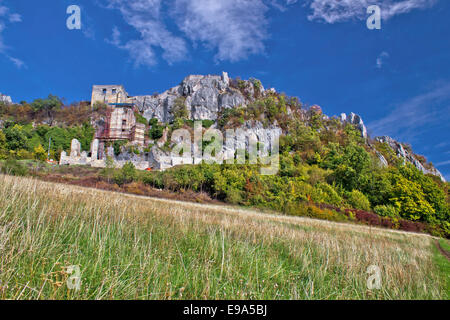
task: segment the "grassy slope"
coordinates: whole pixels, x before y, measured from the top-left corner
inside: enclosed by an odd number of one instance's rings
[[[439,251],[437,247],[433,248],[434,254],[434,262],[437,267],[440,275],[445,282],[446,299],[450,299],[450,261]],[[447,251],[450,252],[450,245],[448,241],[444,239],[440,239],[439,242],[442,249]]]
[[[250,299],[444,299],[446,295],[446,283],[434,262],[433,239],[427,236],[300,218],[264,214],[254,211],[153,199],[41,182],[29,179],[0,176],[0,298],[43,299]],[[80,265],[82,275],[81,291],[69,290],[66,284],[67,274],[64,267]],[[382,271],[382,289],[368,291],[366,269],[371,265],[378,265]]]

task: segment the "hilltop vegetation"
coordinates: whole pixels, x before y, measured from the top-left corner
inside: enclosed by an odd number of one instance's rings
[[[268,214],[219,206],[203,205],[145,198],[0,175],[0,249],[1,253],[0,276],[0,299],[448,299],[445,275],[434,263],[433,239],[425,235],[411,234],[353,225]],[[373,264],[381,269],[381,288],[369,290],[367,286],[367,270]],[[79,267],[81,279],[79,291],[66,285],[71,275],[70,266]],[[446,259],[441,262],[443,267],[448,266]]]

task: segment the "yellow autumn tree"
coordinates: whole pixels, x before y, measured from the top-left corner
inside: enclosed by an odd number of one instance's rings
[[[41,144],[38,147],[34,148],[34,154],[36,159],[38,160],[45,161],[47,159],[47,155],[45,150]]]

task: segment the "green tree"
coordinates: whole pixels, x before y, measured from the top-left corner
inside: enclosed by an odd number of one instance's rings
[[[172,112],[174,119],[180,119],[185,120],[187,119],[189,115],[186,105],[186,98],[184,97],[178,97],[174,102],[174,106]]]
[[[114,168],[114,160],[111,156],[107,156],[106,159],[106,166],[103,170],[102,168],[101,175],[105,178],[106,178],[108,183],[110,183],[112,176],[113,178]]]
[[[402,217],[415,221],[415,220],[428,221],[435,212],[434,208],[427,201],[422,189],[418,183],[411,181],[400,175],[395,175],[394,180],[391,201]]]
[[[52,125],[54,118],[54,111],[61,108],[63,104],[60,98],[51,94],[45,99],[37,99],[33,101],[31,105],[34,110],[38,112],[43,111],[46,115],[50,121],[50,125]]]
[[[42,145],[37,146],[39,147],[34,148],[34,151],[35,157],[37,160],[44,161],[47,159],[47,154],[45,150],[42,146]]]
[[[154,140],[158,140],[163,137],[164,129],[165,128],[157,124],[156,124],[154,125],[153,125],[149,132],[150,137]]]
[[[127,162],[122,168],[121,170],[116,171],[116,173],[114,177],[114,181],[119,185],[121,185],[133,182],[137,178],[137,174],[135,166],[130,162]]]
[[[359,190],[361,186],[361,180],[364,174],[366,174],[371,166],[371,157],[364,148],[353,143],[343,148],[343,149],[336,144],[329,144],[328,152],[322,164],[323,167],[334,170],[333,176],[336,182],[345,188],[345,189],[350,191],[355,190]]]
[[[0,160],[5,159],[8,157],[8,147],[6,137],[2,130],[0,130]]]
[[[372,208],[369,201],[365,195],[361,192],[357,190],[352,190],[351,192],[347,193],[347,201],[353,208],[368,211]]]
[[[16,124],[12,127],[9,127],[4,130],[4,133],[6,137],[7,145],[9,150],[17,151],[21,149],[27,149],[27,137],[25,131],[24,131],[22,126]]]

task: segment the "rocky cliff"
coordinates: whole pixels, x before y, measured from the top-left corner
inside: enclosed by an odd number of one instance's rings
[[[187,77],[177,86],[159,95],[145,96],[140,96],[134,97],[135,102],[145,118],[149,120],[155,118],[162,122],[168,122],[173,120],[173,112],[178,98],[183,99],[191,120],[216,120],[220,111],[224,109],[245,105],[249,99],[244,96],[241,91],[233,87],[227,73],[223,73],[222,76],[210,75],[205,76],[197,75],[191,75]],[[249,91],[254,90],[251,82],[243,82],[243,85],[249,88]],[[248,95],[251,96],[251,91]]]
[[[414,165],[414,166],[425,174],[431,174],[439,177],[442,181],[447,182],[443,176],[440,171],[433,166],[426,168],[417,158],[411,151],[406,150],[404,146],[399,142],[388,136],[382,136],[380,137],[376,137],[375,140],[381,143],[385,143],[395,152],[396,156],[404,161],[408,162]],[[381,154],[377,155],[383,158],[385,163],[387,164],[387,162]],[[379,159],[383,162],[381,158]]]
[[[11,97],[9,96],[4,95],[0,93],[0,102],[5,102],[3,103],[11,104],[13,103]]]
[[[189,75],[177,86],[160,94],[133,97],[135,103],[142,114],[147,120],[155,118],[164,123],[169,123],[174,120],[174,112],[180,104],[185,107],[189,120],[217,120],[221,112],[226,109],[248,106],[258,98],[263,98],[277,92],[273,89],[266,90],[258,80],[231,80],[226,72],[221,75]],[[402,144],[389,137],[378,137],[372,140],[368,137],[367,129],[362,118],[353,112],[348,115],[343,113],[338,118],[341,123],[349,123],[359,130],[366,143],[378,157],[381,166],[386,166],[390,165],[387,160],[371,142],[376,141],[387,144],[399,158],[412,164],[424,173],[438,176],[442,181],[446,181],[441,173],[431,165],[423,165],[414,153],[405,149]],[[275,122],[263,130],[263,126],[259,119],[242,123],[241,128],[255,134],[259,137],[262,131],[266,132],[262,139],[266,148],[270,147],[273,136],[280,133],[289,134],[288,130],[282,131]],[[309,111],[320,113],[324,119],[328,119],[318,106],[312,106]],[[153,149],[154,158],[159,158],[161,151],[157,144]],[[292,114],[293,110],[287,109],[287,115]],[[300,113],[307,114],[307,110],[299,110]],[[238,146],[243,148],[248,146],[248,140],[245,146]]]

